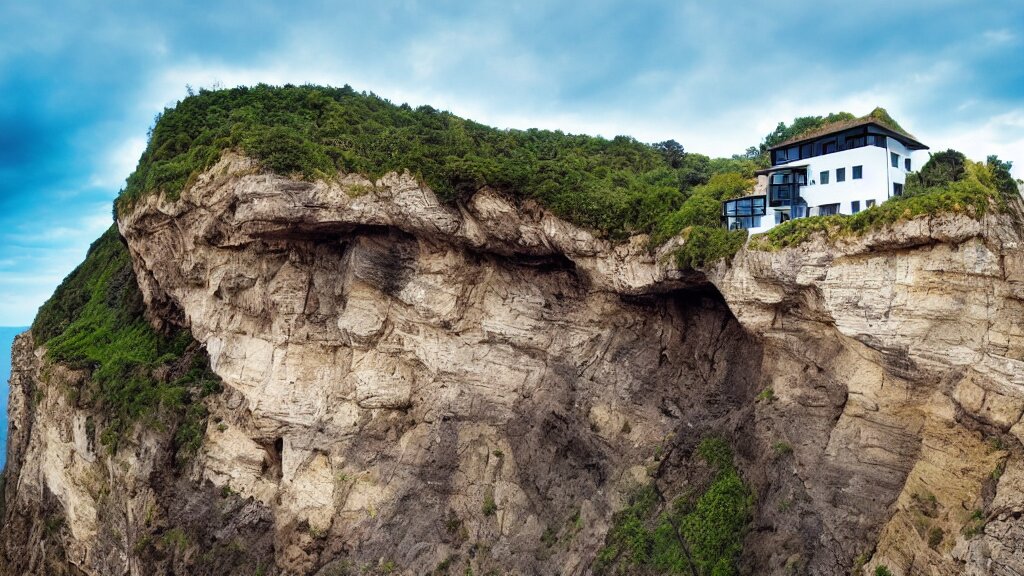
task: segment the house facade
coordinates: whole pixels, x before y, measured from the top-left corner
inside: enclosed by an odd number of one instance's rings
[[[722,211],[723,224],[730,229],[747,229],[752,233],[763,232],[790,219],[827,214],[853,214],[902,194],[907,174],[917,168],[911,162],[911,152],[928,148],[908,134],[888,127],[878,120],[870,117],[835,123],[776,145],[769,150],[772,167],[758,172],[758,184],[752,195],[723,202]]]

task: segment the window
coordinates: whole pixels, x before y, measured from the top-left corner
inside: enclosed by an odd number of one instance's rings
[[[858,213],[860,210],[860,201],[852,201],[851,204],[851,213],[854,214]]]
[[[862,179],[862,166],[854,166],[852,169],[852,179],[856,180],[858,179]]]
[[[845,168],[837,168],[836,171],[836,182],[844,182],[846,178]]]
[[[819,215],[832,215],[839,214],[839,204],[829,204],[827,205],[823,205],[819,207]]]
[[[911,172],[911,160],[908,156],[908,158],[906,158],[904,162],[905,164],[905,170],[909,172],[910,170]]]
[[[866,145],[867,141],[865,135],[860,135],[858,136],[852,136],[847,138],[845,146],[848,149],[862,147]]]
[[[829,182],[829,171],[824,171],[820,172],[820,178],[819,180],[821,184],[828,184]]]
[[[895,153],[896,152],[891,152],[891,163],[892,167],[899,167],[899,161],[900,157],[899,154]]]
[[[894,183],[893,186],[893,195],[898,196],[902,195],[903,189],[903,185],[898,183]]]
[[[812,143],[808,143],[804,144],[800,147],[800,156],[803,160],[803,158],[810,158],[812,155]]]
[[[786,155],[786,151],[784,149],[780,149],[775,151],[775,156],[774,160],[776,164],[783,163],[787,161]]]
[[[870,208],[875,206],[876,203],[875,200],[871,199],[866,201],[866,208]]]
[[[760,227],[761,223],[761,216],[747,216],[745,217],[736,217],[729,225],[729,229],[734,230]]]
[[[822,154],[826,154],[833,153],[837,151],[837,144],[835,140],[824,142],[822,144]]]
[[[886,147],[886,137],[882,135],[869,135],[869,142],[867,143],[877,146],[882,147]]]
[[[765,196],[757,196],[727,201],[723,203],[723,215],[728,217],[737,216],[757,216],[765,214]]]

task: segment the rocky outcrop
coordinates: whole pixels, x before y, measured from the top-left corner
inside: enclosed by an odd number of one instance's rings
[[[151,198],[121,220],[146,300],[152,310],[179,308],[231,393],[223,406],[214,408],[200,467],[206,480],[273,508],[278,567],[291,574],[331,570],[346,563],[396,566],[415,574],[440,566],[483,573],[511,566],[524,573],[584,573],[602,542],[612,515],[631,491],[651,481],[656,455],[680,433],[691,446],[712,428],[735,429],[754,394],[760,353],[705,281],[668,275],[639,241],[616,247],[555,219],[536,206],[518,206],[487,190],[458,210],[438,204],[430,191],[408,176],[391,175],[377,182],[305,183],[253,172],[246,159],[228,156],[174,204]]]
[[[62,575],[107,574],[252,574],[273,562],[269,511],[262,505],[196,482],[178,469],[173,448],[173,422],[138,427],[113,455],[98,441],[105,422],[103,411],[77,394],[90,376],[87,370],[75,370],[46,359],[44,347],[35,347],[31,333],[19,335],[14,347],[11,383],[8,461],[5,470],[3,524],[0,541],[0,573],[13,575],[32,574]],[[195,350],[182,359],[182,364],[191,364]]]
[[[5,527],[4,545],[30,540],[50,509],[67,520],[54,534],[49,561],[89,574],[183,573],[185,551],[164,564],[142,563],[133,537],[147,501],[159,502],[164,515],[219,510],[196,519],[210,529],[193,540],[221,544],[263,528],[268,540],[255,546],[266,574],[455,573],[587,574],[613,520],[633,490],[652,483],[669,496],[694,489],[686,464],[701,437],[723,435],[736,447],[739,469],[758,497],[740,565],[747,573],[843,574],[884,564],[896,574],[1017,574],[1024,554],[1022,437],[1024,404],[1024,261],[1018,215],[924,217],[839,242],[814,241],[776,252],[743,250],[731,261],[699,273],[674,269],[670,245],[651,255],[643,237],[615,245],[556,218],[535,203],[513,201],[485,188],[457,208],[438,203],[430,189],[406,174],[306,183],[261,172],[245,157],[228,154],[175,201],[146,197],[119,221],[153,323],[189,326],[225,385],[225,393],[207,399],[210,416],[202,450],[188,470],[170,476],[155,454],[167,454],[158,433],[141,431],[125,454],[104,457],[74,432],[86,415],[54,393],[13,417],[5,519],[21,509],[29,519],[20,533]],[[27,406],[34,389],[81,376],[47,364],[43,349],[21,340],[11,406]],[[132,489],[112,500],[90,496],[87,479],[96,474],[96,461],[106,467],[95,485]],[[125,510],[124,520],[111,521],[111,509]],[[115,528],[121,537],[94,538]]]
[[[1024,254],[1019,215],[990,215],[978,220],[959,215],[921,218],[838,242],[817,239],[795,248],[774,252],[743,250],[729,266],[721,265],[710,274],[742,326],[764,343],[763,385],[773,391],[774,401],[758,408],[755,435],[781,437],[793,447],[790,473],[799,487],[790,516],[804,515],[806,509],[826,511],[816,549],[833,551],[830,557],[819,554],[809,563],[814,573],[839,573],[859,556],[871,568],[882,563],[898,574],[1019,574],[1024,553],[1020,517],[1024,502],[1019,482],[1024,404]]]

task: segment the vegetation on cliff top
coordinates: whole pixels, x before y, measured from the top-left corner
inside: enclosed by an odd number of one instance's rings
[[[209,370],[205,354],[199,351],[188,330],[174,330],[166,334],[155,331],[144,316],[145,308],[136,281],[128,251],[121,241],[116,227],[111,226],[91,247],[84,262],[66,278],[40,310],[32,327],[32,333],[38,343],[46,345],[49,359],[77,369],[88,369],[92,376],[79,388],[68,391],[69,399],[80,405],[94,404],[107,417],[100,432],[101,443],[114,452],[126,432],[144,416],[154,425],[177,425],[175,439],[179,457],[187,457],[197,449],[203,433],[202,424],[207,414],[199,398],[220,390],[220,380]]]
[[[515,197],[537,199],[559,216],[618,240],[639,233],[654,233],[664,239],[691,225],[719,227],[718,202],[722,196],[749,188],[757,163],[748,158],[714,159],[687,152],[674,140],[651,145],[623,136],[611,139],[543,130],[498,130],[425,106],[396,105],[371,94],[359,93],[348,87],[291,86],[277,87],[262,85],[223,90],[202,90],[161,113],[151,133],[149,143],[116,204],[121,213],[144,195],[162,191],[173,200],[202,171],[213,165],[224,149],[240,149],[276,173],[311,179],[331,179],[340,171],[378,177],[388,172],[408,170],[429,185],[446,203],[464,199],[486,185]],[[714,183],[713,176],[731,173],[729,183]],[[701,205],[684,212],[690,200]]]

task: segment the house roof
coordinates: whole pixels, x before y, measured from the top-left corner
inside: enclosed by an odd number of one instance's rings
[[[831,134],[836,133],[860,126],[875,125],[899,140],[907,147],[913,149],[927,149],[928,147],[900,127],[887,114],[884,109],[876,108],[872,113],[863,117],[847,120],[842,120],[826,124],[818,128],[810,130],[773,146],[769,150],[786,147]]]

